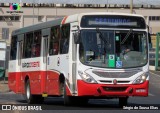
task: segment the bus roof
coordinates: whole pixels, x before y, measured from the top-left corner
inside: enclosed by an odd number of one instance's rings
[[[119,15],[130,16],[134,16],[138,17],[137,16],[145,18],[141,15],[134,14],[124,13],[108,12],[90,12],[88,13],[81,13],[68,16],[64,17],[65,18],[60,18],[58,19],[45,22],[38,24],[33,25],[18,29],[12,32],[12,35],[16,35],[21,34],[28,32],[35,31],[41,29],[49,28],[50,27],[59,25],[73,22],[77,22],[75,21],[79,22],[82,16],[87,15]]]
[[[54,20],[41,23],[33,25],[32,25],[18,29],[12,32],[12,35],[16,35],[21,34],[28,32],[36,31],[36,30],[48,28],[54,26],[60,25],[63,19],[64,18],[62,18]]]

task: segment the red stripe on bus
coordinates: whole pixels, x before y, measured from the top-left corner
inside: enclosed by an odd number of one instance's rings
[[[59,95],[57,96],[61,95],[60,88],[59,74],[57,72],[51,71],[29,71],[27,72],[12,72],[10,73],[9,71],[8,76],[9,74],[8,81],[9,89],[15,92],[15,93],[19,93],[24,94],[25,92],[25,80],[26,76],[28,76],[30,81],[31,89],[31,94],[38,94],[47,93],[49,95]],[[46,74],[47,72],[47,76]]]
[[[133,84],[119,84],[115,85],[111,84],[95,84],[87,83],[81,80],[77,80],[78,94],[78,96],[109,96],[114,97],[129,96],[148,96],[148,90],[149,82],[148,80],[146,81],[142,84],[135,85]],[[123,88],[121,87],[125,87],[127,88],[123,91],[115,90],[112,89],[117,88]],[[141,89],[145,91],[146,92],[137,92],[135,91],[139,89]],[[131,93],[129,92],[131,89],[132,87],[133,92]],[[110,88],[110,90],[107,90],[107,88]]]
[[[65,24],[65,22],[68,16],[65,16],[62,21],[62,24]]]

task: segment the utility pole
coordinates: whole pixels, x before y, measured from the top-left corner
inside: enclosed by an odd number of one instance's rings
[[[31,24],[35,25],[34,24],[35,12],[34,11],[35,1],[33,1],[33,16],[32,14],[33,18],[33,23]]]
[[[108,11],[108,0],[107,1],[107,13]]]
[[[55,6],[56,10],[55,8],[56,12],[56,15],[55,13],[56,16],[56,20],[57,18],[57,6]]]
[[[130,0],[130,13],[133,14],[133,0]]]

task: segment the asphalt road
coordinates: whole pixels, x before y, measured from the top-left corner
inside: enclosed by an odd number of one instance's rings
[[[44,104],[38,106],[42,106],[42,108],[48,109],[45,111],[38,111],[38,113],[54,113],[52,112],[59,113],[77,113],[81,112],[86,113],[84,112],[91,113],[106,113],[106,111],[113,112],[128,112],[128,109],[126,110],[122,110],[122,108],[119,108],[118,103],[118,99],[113,99],[109,100],[105,99],[91,99],[87,105],[81,106],[68,106],[68,107],[63,105],[63,98],[57,97],[50,97],[46,99],[45,100]],[[150,78],[149,91],[149,96],[147,97],[130,97],[128,101],[128,105],[127,107],[132,107],[136,106],[138,107],[143,106],[141,107],[150,106],[155,106],[153,107],[159,106],[159,108],[160,110],[160,75],[156,74],[155,74],[151,72]],[[14,94],[13,92],[10,92],[6,93],[0,93],[0,104],[16,104],[27,105],[27,104],[22,95],[18,94]],[[153,111],[154,112],[159,112],[159,110],[131,110],[130,112],[134,112],[138,113],[139,111],[144,112],[144,113]],[[10,113],[27,113],[27,111],[13,111]],[[5,113],[7,112],[1,111],[0,112],[1,113]],[[33,110],[32,112],[34,112]]]

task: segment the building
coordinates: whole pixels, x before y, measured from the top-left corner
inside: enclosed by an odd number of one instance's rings
[[[4,35],[6,31],[4,30],[8,29],[9,35],[6,36],[10,37],[6,40],[8,45],[9,45],[10,41],[11,32],[16,29],[27,26],[43,22],[51,20],[73,14],[77,13],[92,12],[115,12],[130,13],[130,9],[129,5],[105,5],[107,4],[101,5],[96,5],[90,4],[86,5],[76,4],[36,4],[20,4],[21,8],[20,10],[11,10],[10,8],[10,4],[6,4],[2,3],[0,5],[0,40],[4,40]],[[148,25],[151,27],[150,32],[153,34],[155,34],[160,31],[160,6],[144,5],[135,5],[133,11],[133,13],[138,14],[140,14],[144,16]]]
[[[6,56],[7,56],[5,64],[6,69],[8,68],[8,64],[7,62],[9,58],[9,48],[11,36],[12,31],[16,29],[35,24],[39,23],[44,22],[69,15],[78,13],[93,12],[113,12],[130,13],[130,6],[128,5],[118,5],[114,4],[106,5],[107,4],[102,5],[86,4],[87,5],[77,4],[29,4],[18,4],[21,6],[20,10],[11,10],[10,7],[11,4],[5,3],[0,3],[0,41],[6,41],[8,46],[7,52]],[[160,5],[155,6],[151,5],[134,5],[133,8],[133,13],[143,15],[145,18],[147,23],[150,27],[150,33],[154,35],[155,34],[160,31]],[[154,48],[155,46],[155,35],[153,39],[154,41]]]

